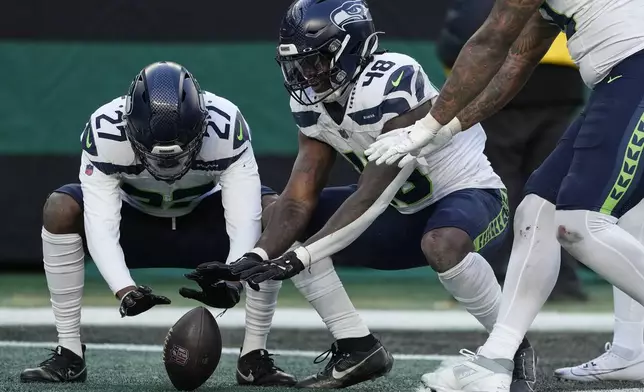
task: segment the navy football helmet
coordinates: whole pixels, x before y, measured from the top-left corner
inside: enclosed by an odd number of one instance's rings
[[[170,62],[157,62],[146,67],[138,74],[131,85],[127,97],[124,117],[126,121],[125,130],[136,154],[150,174],[159,181],[174,182],[187,173],[200,149],[207,126],[207,111],[202,93],[196,79],[181,65]]]
[[[276,59],[282,70],[286,88],[294,99],[304,105],[312,105],[323,101],[327,102],[335,100],[342,95],[370,60],[378,45],[378,39],[370,12],[364,0],[296,0],[289,8],[282,21]]]

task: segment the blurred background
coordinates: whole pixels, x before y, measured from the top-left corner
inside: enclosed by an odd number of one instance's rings
[[[42,206],[47,195],[59,185],[77,181],[80,152],[79,137],[90,114],[99,106],[126,92],[133,77],[143,66],[162,59],[181,63],[195,75],[203,88],[237,103],[250,124],[263,183],[280,191],[286,183],[297,150],[296,131],[288,107],[288,95],[282,85],[282,75],[274,59],[279,22],[291,0],[210,1],[190,0],[111,0],[106,2],[25,0],[12,3],[8,12],[0,13],[0,75],[4,76],[0,90],[0,174],[4,184],[0,199],[4,221],[0,228],[0,291],[0,306],[48,306],[48,295],[43,273],[40,236]],[[570,119],[583,104],[586,91],[568,57],[563,37],[544,60],[523,93],[500,114],[486,122],[489,158],[510,190],[513,207],[519,202],[523,181],[550,151]],[[370,0],[369,4],[377,29],[384,32],[381,47],[410,55],[420,62],[436,86],[441,86],[461,46],[486,17],[493,0]],[[341,268],[339,272],[358,308],[449,308],[454,306],[429,268],[389,273]],[[549,305],[562,309],[611,309],[610,287],[565,255],[563,273]],[[182,304],[176,290],[184,283],[180,270],[135,271],[137,283],[148,284]],[[116,304],[93,265],[88,261],[86,304]],[[331,185],[349,184],[358,178],[349,165],[339,159],[331,180]],[[279,302],[294,306],[307,305],[289,285]],[[509,247],[493,262],[499,281],[503,282]]]

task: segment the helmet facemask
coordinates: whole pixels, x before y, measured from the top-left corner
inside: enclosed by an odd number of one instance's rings
[[[279,45],[276,59],[282,70],[285,86],[290,95],[299,103],[306,106],[316,104],[320,102],[329,102],[337,100],[347,89],[359,74],[377,48],[377,33],[374,33],[361,45],[356,48],[348,48],[352,35],[346,34],[342,42],[336,37],[317,49],[304,51],[300,54],[294,44],[288,44]]]
[[[186,129],[186,124],[179,118],[156,116],[161,121],[156,125],[171,130],[174,135],[193,135],[189,138],[184,136],[175,140],[153,143],[149,141],[141,140],[136,136],[149,134],[150,122],[140,122],[135,124],[130,117],[132,110],[132,92],[137,84],[143,80],[138,78],[132,85],[126,100],[125,113],[123,117],[125,121],[125,131],[136,155],[148,172],[157,180],[171,183],[180,179],[191,169],[194,160],[200,151],[207,126],[207,111],[202,93],[198,93],[199,116],[203,117],[193,126],[189,126],[190,129]],[[150,100],[147,96],[143,100]],[[198,86],[193,78],[198,91]],[[142,129],[138,130],[137,125]]]

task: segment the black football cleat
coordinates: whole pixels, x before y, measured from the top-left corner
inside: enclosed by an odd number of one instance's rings
[[[297,381],[295,377],[285,372],[274,364],[274,360],[266,350],[260,349],[249,352],[238,359],[236,378],[239,385],[266,386],[294,386]]]
[[[331,358],[323,370],[295,384],[297,388],[324,388],[331,389],[348,387],[365,381],[372,380],[385,375],[392,369],[394,360],[391,354],[377,341],[375,345],[369,350],[364,352],[357,351],[349,352],[341,352],[336,341],[332,346],[331,349],[320,355],[314,362],[317,363],[323,362],[331,354]]]
[[[510,387],[510,392],[535,392],[537,359],[536,353],[534,349],[525,337],[517,351],[513,360],[514,364],[513,377],[512,383]]]
[[[71,351],[59,345],[52,352],[51,356],[47,359],[39,364],[38,367],[26,369],[20,374],[20,381],[24,383],[38,382],[45,383],[56,383],[85,382],[87,377],[87,371],[84,356],[86,347],[82,344],[83,358]]]

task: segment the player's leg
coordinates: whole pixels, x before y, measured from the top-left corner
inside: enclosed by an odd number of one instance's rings
[[[449,293],[490,332],[496,320],[501,294],[501,288],[490,265],[482,255],[486,253],[491,254],[499,248],[505,238],[509,217],[509,206],[506,192],[497,190],[466,189],[452,193],[431,206],[433,210],[429,218],[421,244],[423,252],[433,270],[437,272],[441,282]]]
[[[390,354],[372,334],[354,307],[336,272],[331,258],[325,258],[291,279],[298,289],[316,310],[336,340],[330,350],[331,358],[322,371],[299,382],[297,386],[301,388],[341,388],[384,375],[392,368],[393,360]],[[322,228],[339,207],[355,190],[354,186],[325,188],[322,192],[315,211],[307,228],[307,236],[313,234]]]
[[[43,246],[43,262],[58,334],[58,346],[53,352],[50,358],[33,368],[23,371],[20,378],[22,382],[84,382],[87,376],[84,358],[84,347],[81,343],[80,334],[81,308],[84,280],[84,249],[81,235],[83,231],[82,214],[82,193],[78,184],[64,186],[53,192],[46,201],[43,212],[42,242]]]
[[[470,371],[458,374],[469,375],[457,379],[459,390],[469,391],[476,390],[508,391],[511,385],[510,376],[514,357],[534,319],[550,294],[556,282],[560,263],[560,247],[556,239],[554,222],[555,202],[559,186],[569,167],[572,155],[572,143],[579,130],[582,119],[580,116],[568,129],[553,152],[532,175],[526,185],[526,195],[515,213],[513,246],[501,299],[497,321],[489,337],[476,356],[472,356],[463,362],[435,373],[433,378],[423,378],[426,387],[442,392],[453,390],[456,375],[453,371],[458,366],[463,366]]]
[[[498,315],[501,297],[501,288],[484,256],[493,256],[503,242],[509,218],[509,209],[506,193],[498,190],[468,189],[452,193],[437,203],[429,220],[422,243],[422,248],[429,263],[437,273],[444,286],[487,330],[491,332]],[[536,381],[535,367],[536,357],[529,343],[526,339],[522,346],[515,349],[515,358],[521,358],[513,363],[507,360],[507,376],[513,373],[513,391],[531,391]],[[448,372],[448,374],[427,374],[423,376],[424,383],[432,385],[436,383],[444,388],[460,389],[462,382]]]
[[[644,305],[644,245],[617,224],[619,218],[642,199],[644,192],[643,171],[644,131],[644,52],[633,55],[611,70],[611,75],[621,76],[612,82],[602,81],[595,88],[587,109],[586,119],[574,143],[574,153],[569,171],[562,184],[557,201],[556,223],[558,240],[573,256],[640,303]]]
[[[245,308],[246,326],[243,344],[238,362],[236,378],[238,383],[242,385],[287,386],[295,384],[296,379],[275,365],[266,348],[268,336],[277,304],[278,296],[282,281],[269,281],[260,283],[260,291],[251,290],[246,284],[246,301]],[[262,205],[264,212],[277,196],[272,189],[262,186]]]
[[[600,356],[578,366],[563,368],[555,370],[555,377],[562,379],[591,382],[600,381],[639,381],[644,379],[644,307],[617,288],[614,288],[615,324],[613,342],[606,344],[606,352]],[[644,202],[640,202],[637,206],[630,210],[619,220],[618,225],[642,242],[644,243]]]

